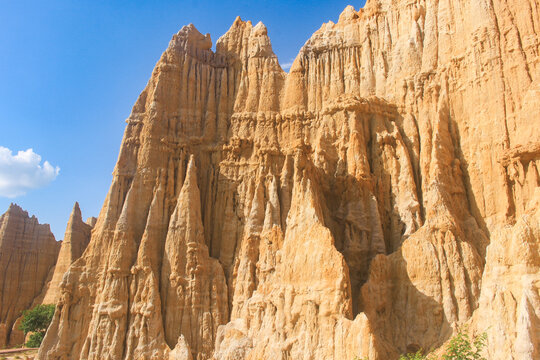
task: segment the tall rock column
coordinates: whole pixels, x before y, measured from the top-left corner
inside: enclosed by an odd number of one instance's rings
[[[182,335],[196,359],[210,359],[212,355],[215,336],[218,326],[225,324],[228,319],[227,287],[222,267],[217,260],[209,257],[208,249],[204,241],[204,230],[201,219],[200,193],[197,183],[197,169],[192,155],[188,166],[185,181],[178,197],[177,204],[170,221],[164,251],[164,256],[161,274],[162,278],[162,307],[165,338],[170,348],[174,348]]]
[[[57,304],[60,294],[60,284],[70,265],[81,256],[90,241],[91,231],[92,227],[84,222],[83,222],[80,208],[77,201],[74,206],[67,225],[64,237],[58,256],[58,260],[55,266],[53,275],[51,281],[48,283],[46,293],[41,302],[44,304]]]

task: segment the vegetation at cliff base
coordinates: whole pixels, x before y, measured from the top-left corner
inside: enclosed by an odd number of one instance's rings
[[[433,360],[431,359],[433,358],[424,356],[422,350],[417,351],[419,352],[414,353],[410,353],[405,355],[401,355],[399,359],[400,360]]]
[[[458,334],[451,339],[448,345],[445,353],[442,357],[443,360],[487,360],[482,355],[482,351],[486,345],[487,339],[487,335],[485,332],[478,336],[474,337],[471,340],[466,328],[463,330],[458,332]]]
[[[445,352],[440,359],[443,360],[487,360],[482,355],[483,349],[485,348],[487,340],[487,335],[485,332],[480,335],[471,338],[466,327],[459,330],[457,334],[447,344]],[[411,354],[401,355],[399,360],[438,360],[436,357],[422,354],[422,349],[417,352]]]
[[[38,305],[32,309],[23,311],[22,320],[19,328],[24,332],[25,336],[29,333],[31,333],[25,345],[30,348],[34,348],[40,346],[48,327],[52,320],[55,309],[55,305]]]
[[[485,332],[478,336],[471,337],[466,327],[459,330],[457,334],[449,341],[446,347],[445,353],[439,358],[433,355],[427,354],[428,355],[423,354],[423,350],[420,350],[415,353],[404,354],[400,356],[399,360],[487,360],[482,354],[487,342],[487,335]],[[369,360],[369,358],[360,358],[356,357],[355,360]]]

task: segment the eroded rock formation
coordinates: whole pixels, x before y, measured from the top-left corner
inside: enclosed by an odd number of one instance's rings
[[[0,348],[10,345],[20,345],[23,340],[22,334],[14,324],[24,310],[29,308],[37,296],[41,293],[49,275],[55,265],[60,247],[60,243],[56,242],[48,224],[40,224],[35,216],[29,217],[28,213],[12,203],[7,212],[0,216]]]
[[[536,1],[370,0],[363,9],[345,8],[337,23],[327,22],[306,42],[287,75],[278,64],[264,25],[236,20],[212,52],[210,35],[202,35],[190,24],[175,34],[130,114],[110,189],[84,255],[71,266],[62,283],[58,307],[39,354],[40,359],[350,359],[360,355],[375,359],[394,359],[404,352],[441,346],[460,325],[468,324],[473,331],[488,331],[490,359],[535,359],[539,354],[538,201],[540,154],[540,133],[536,128],[540,106],[539,7]]]

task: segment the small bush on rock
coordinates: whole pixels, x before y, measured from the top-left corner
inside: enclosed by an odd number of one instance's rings
[[[400,356],[399,360],[431,360],[431,358],[424,356],[422,350],[418,350],[416,353],[412,353]]]
[[[482,356],[482,352],[487,343],[487,335],[485,332],[478,336],[471,338],[466,327],[464,327],[458,331],[458,333],[451,339],[446,347],[446,351],[442,356],[441,360],[486,360],[486,358]],[[437,358],[432,355],[424,355],[422,349],[414,353],[405,354],[400,356],[399,360],[437,360]],[[367,360],[367,358],[361,359],[357,358],[354,360]]]
[[[458,334],[451,339],[448,345],[445,353],[442,358],[444,360],[487,360],[481,354],[484,347],[485,347],[487,340],[487,335],[485,332],[478,336],[471,339],[466,329],[463,331],[459,331]]]
[[[48,327],[52,320],[55,309],[55,305],[38,305],[30,310],[25,310],[22,315],[22,320],[19,328],[24,332],[25,336],[29,333],[31,334],[26,344],[27,347],[38,347],[40,346]]]

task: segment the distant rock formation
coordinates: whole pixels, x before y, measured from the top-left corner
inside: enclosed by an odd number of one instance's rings
[[[0,219],[0,274],[6,274],[0,277],[1,301],[0,348],[21,345],[24,341],[24,334],[19,330],[20,316],[23,311],[40,304],[57,304],[60,294],[60,285],[64,275],[72,263],[80,257],[86,248],[90,239],[92,226],[86,224],[82,220],[79,204],[75,204],[67,226],[63,242],[56,242],[48,224],[40,225],[35,217],[29,218],[27,212],[22,210],[19,206],[12,204],[6,213]]]
[[[39,353],[38,359],[312,359],[396,359],[403,352],[440,347],[461,325],[468,324],[472,332],[488,331],[488,359],[538,359],[540,322],[540,213],[540,132],[537,128],[540,110],[540,9],[536,1],[370,0],[361,11],[347,6],[336,23],[325,23],[304,45],[287,75],[280,67],[262,22],[255,26],[238,18],[212,51],[212,40],[189,24],[175,34],[129,116],[111,186],[87,250],[69,269],[62,282],[57,310]]]
[[[11,336],[14,323],[20,316],[22,311],[28,309],[34,300],[41,292],[46,282],[48,275],[55,265],[60,248],[60,243],[56,242],[48,224],[40,224],[35,216],[29,217],[28,213],[12,203],[8,210],[0,218],[0,348],[10,345],[18,345],[22,341],[20,334],[16,334],[16,339]]]
[[[85,223],[92,227],[94,227],[97,221],[97,218],[95,217],[91,217],[87,218],[87,219]]]

